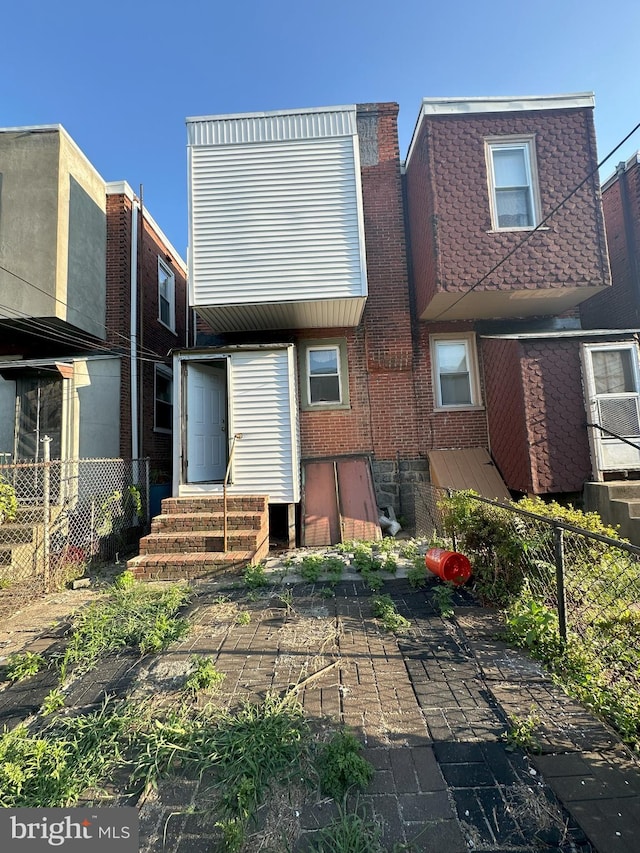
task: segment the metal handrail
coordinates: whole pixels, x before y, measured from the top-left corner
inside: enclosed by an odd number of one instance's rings
[[[228,536],[227,507],[227,487],[237,440],[242,438],[242,433],[235,433],[232,439],[228,462],[223,483],[223,551],[227,552]]]
[[[635,448],[636,449],[640,450],[640,445],[629,440],[620,435],[613,432],[604,427],[597,423],[593,423],[587,422],[584,424],[588,427],[596,428],[609,435]]]

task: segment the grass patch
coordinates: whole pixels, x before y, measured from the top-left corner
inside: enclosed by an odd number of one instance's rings
[[[27,651],[20,653],[14,653],[10,655],[4,668],[4,675],[6,679],[13,683],[21,681],[36,674],[47,666],[47,660],[40,654]]]
[[[398,612],[395,604],[389,595],[375,596],[372,600],[372,609],[373,613],[382,623],[386,630],[395,633],[406,629],[410,627],[410,622]]]
[[[165,590],[157,590],[137,584],[123,589],[112,587],[108,596],[91,604],[74,619],[71,637],[61,663],[61,680],[65,678],[69,665],[74,665],[77,672],[85,672],[93,668],[100,658],[127,648],[135,649],[141,654],[160,651],[173,642],[185,637],[189,630],[189,622],[176,614],[187,602],[190,596],[186,587],[175,585]]]
[[[353,812],[349,811],[345,803],[339,806],[339,814],[337,818],[318,832],[309,847],[310,853],[384,853],[385,849],[382,845],[380,827],[375,821],[369,818],[358,808]]]

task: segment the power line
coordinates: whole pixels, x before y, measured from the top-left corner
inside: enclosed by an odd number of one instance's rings
[[[131,358],[130,353],[125,349],[121,352],[114,348],[99,344],[92,340],[73,335],[61,329],[54,329],[44,323],[40,323],[35,319],[24,313],[0,304],[0,310],[7,312],[0,315],[3,319],[24,321],[26,327],[25,331],[34,336],[49,341],[54,341],[68,345],[83,346],[92,351],[120,357]],[[149,351],[154,358],[139,356],[137,360],[154,363],[164,363],[164,358],[153,351]],[[15,314],[22,314],[21,318]],[[59,360],[65,356],[60,356]]]
[[[0,264],[0,269],[53,300],[63,306],[67,309],[75,312],[80,316],[95,322],[95,318],[80,311],[76,308],[69,306],[69,304],[62,300],[11,270]],[[105,324],[97,322],[107,333],[111,333],[124,340],[129,344],[130,338],[114,329],[111,329]],[[159,354],[152,350],[143,346],[140,348],[140,352],[146,352],[146,354],[153,357],[162,358]],[[25,314],[25,318],[29,319],[28,315]],[[8,310],[5,306],[0,306]]]
[[[473,291],[485,281],[516,252],[539,230],[549,221],[562,206],[586,184],[613,155],[640,127],[640,121],[591,171],[590,171],[580,183],[567,195],[530,231],[498,262],[485,274],[462,294],[450,305],[445,308],[429,322],[435,322],[461,302],[467,295]]]

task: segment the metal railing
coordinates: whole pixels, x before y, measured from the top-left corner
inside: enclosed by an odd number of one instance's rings
[[[451,521],[457,516],[447,511],[447,498],[456,497],[457,493],[427,484],[417,484],[416,492],[417,535],[437,536],[449,546],[466,554],[482,584],[484,598],[499,602],[506,588],[516,595],[524,593],[552,616],[547,626],[549,632],[555,633],[560,643],[577,648],[582,659],[592,663],[608,684],[617,685],[640,697],[640,547],[614,537],[582,528],[561,519],[538,515],[514,504],[505,504],[465,492],[471,510],[477,518],[471,523]],[[531,614],[535,618],[535,606]]]
[[[223,550],[225,553],[228,549],[228,519],[227,496],[227,488],[237,441],[242,438],[242,433],[236,433],[232,439],[228,462],[223,483]]]
[[[586,422],[584,426],[597,429],[606,434],[636,449],[640,450],[640,445],[604,427],[598,423],[594,423]]]

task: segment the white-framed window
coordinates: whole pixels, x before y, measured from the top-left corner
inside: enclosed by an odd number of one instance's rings
[[[172,390],[172,371],[169,367],[159,364],[155,364],[154,387],[154,430],[161,432],[172,432],[173,409]]]
[[[475,338],[474,334],[445,333],[430,336],[431,354],[435,409],[462,409],[482,406]]]
[[[158,318],[162,324],[168,327],[171,331],[175,331],[175,276],[171,269],[163,262],[161,258],[158,258]]]
[[[336,408],[349,408],[346,339],[306,340],[300,344],[301,404],[303,409]]]
[[[502,138],[486,140],[486,148],[492,228],[498,230],[530,229],[535,227],[540,219],[534,143],[534,137],[506,137]]]

